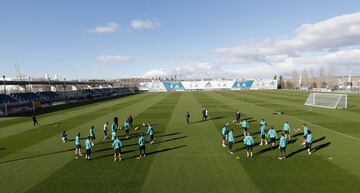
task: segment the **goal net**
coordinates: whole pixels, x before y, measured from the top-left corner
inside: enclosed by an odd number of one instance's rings
[[[304,105],[313,106],[318,107],[335,109],[338,108],[347,108],[347,95],[345,94],[340,94],[322,93],[310,93]]]

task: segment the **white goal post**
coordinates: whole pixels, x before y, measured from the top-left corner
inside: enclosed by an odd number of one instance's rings
[[[323,93],[310,93],[304,105],[311,106],[326,108],[336,109],[337,108],[347,108],[347,95],[345,94],[341,94]]]

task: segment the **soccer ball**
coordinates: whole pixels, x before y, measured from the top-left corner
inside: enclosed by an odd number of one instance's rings
[[[234,123],[236,123],[236,120],[231,121]]]
[[[144,123],[141,125],[144,127],[147,125]]]

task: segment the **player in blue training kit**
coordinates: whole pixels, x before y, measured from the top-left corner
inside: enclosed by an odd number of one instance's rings
[[[246,145],[247,153],[247,157],[248,157],[252,158],[253,154],[253,150],[254,142],[253,137],[249,134],[251,133],[247,133],[244,139],[244,144]]]
[[[285,121],[285,122],[283,126],[283,131],[285,135],[285,136],[289,141],[290,139],[290,126],[288,122],[289,121]]]
[[[120,140],[119,140],[117,136],[113,142],[112,146],[114,149],[114,160],[115,162],[119,160],[121,161],[122,160],[121,155],[121,150],[122,144]]]
[[[222,136],[222,146],[225,147],[226,147],[225,143],[227,139],[228,131],[229,123],[225,123],[227,124],[223,127],[221,132]]]
[[[93,147],[94,145],[95,139],[96,139],[95,135],[94,126],[91,126],[90,131],[90,137],[92,145]]]
[[[116,132],[118,128],[118,125],[114,122],[113,121],[111,128],[112,132],[116,131],[114,132]]]
[[[261,140],[260,145],[264,145],[263,144],[267,145],[268,143],[266,139],[266,126],[264,125],[260,125],[260,134]]]
[[[274,148],[275,144],[275,141],[277,137],[277,135],[276,131],[273,127],[272,125],[270,129],[268,132],[268,136],[270,139],[270,143],[272,148]]]
[[[129,132],[130,126],[128,122],[125,122],[124,125],[126,139],[128,139],[130,136]]]
[[[146,134],[149,135],[150,139],[150,144],[151,144],[155,143],[154,138],[154,132],[155,134],[154,128],[150,125],[152,124],[148,123],[148,129]]]
[[[260,122],[260,139],[261,137],[260,142],[261,140],[260,145],[263,145],[265,142],[265,145],[267,145],[266,136],[266,132],[267,124],[265,120],[263,119],[261,119]]]
[[[243,134],[245,137],[247,133],[249,128],[249,124],[248,124],[247,120],[243,120],[241,123],[241,127],[243,130]]]
[[[113,131],[111,135],[111,140],[114,141],[116,139],[117,135],[115,131]]]
[[[267,127],[267,122],[262,118],[260,122],[260,126],[264,126]]]
[[[311,132],[309,129],[307,132],[306,142],[306,146],[309,156],[312,152],[310,151],[312,151],[312,147],[311,146],[313,141],[313,137]]]
[[[103,127],[104,137],[103,141],[106,141],[104,140],[108,139],[108,134],[107,136],[108,128],[108,122],[105,122]]]
[[[82,156],[81,151],[81,142],[80,133],[78,133],[75,138],[75,157],[77,160],[78,156]]]
[[[139,158],[144,157],[146,156],[146,152],[145,148],[146,142],[145,137],[144,139],[143,135],[142,133],[138,140],[139,148]]]
[[[304,137],[303,145],[307,144],[306,143],[306,142],[308,131],[309,130],[306,124],[304,122],[303,127],[303,139]]]
[[[286,152],[287,140],[287,136],[286,138],[285,133],[281,133],[281,135],[279,143],[280,155],[279,159],[283,160],[286,159]]]
[[[233,154],[233,146],[235,139],[234,141],[234,136],[233,131],[234,130],[230,129],[228,131],[228,149],[231,154]]]
[[[85,159],[88,160],[90,160],[91,151],[93,146],[92,147],[91,138],[90,136],[86,139],[85,143],[86,153]]]

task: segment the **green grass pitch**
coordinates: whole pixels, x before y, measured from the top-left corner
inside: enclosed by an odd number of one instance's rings
[[[242,192],[251,193],[328,193],[337,192],[356,193],[360,192],[360,96],[349,94],[349,109],[335,110],[305,107],[303,104],[309,94],[293,91],[221,91],[215,92],[151,93],[145,93],[50,113],[37,116],[41,126],[33,127],[30,117],[0,118],[0,193],[16,192],[51,193],[149,192],[180,193],[190,192],[223,193]],[[255,142],[259,142],[259,122],[262,117],[279,131],[286,120],[290,123],[294,140],[287,148],[288,160],[278,160],[279,150],[269,150],[269,146],[255,146],[253,159],[246,158],[239,127],[232,124],[235,133],[234,156],[221,146],[220,130],[225,123],[233,120],[236,108],[241,110],[242,117],[250,120],[250,132],[254,133]],[[154,123],[156,144],[146,145],[148,156],[143,159],[135,159],[138,154],[137,137],[140,132],[145,132],[145,127],[135,131],[131,129],[132,139],[123,140],[123,162],[113,162],[113,151],[109,142],[103,142],[102,126],[106,120],[111,124],[114,115],[118,115],[122,124],[129,113],[133,115],[135,124],[141,124],[148,121]],[[73,159],[74,141],[63,143],[60,139],[61,130],[66,130],[72,140],[77,132],[81,132],[83,137],[88,136],[90,125],[94,125],[97,139],[92,156],[93,160]],[[302,136],[295,132],[293,128],[301,128],[302,123],[307,123],[312,131],[315,141],[313,145],[314,153],[310,156],[302,147]],[[201,107],[209,108],[210,121],[201,122]],[[191,113],[191,126],[185,126],[185,110]],[[283,111],[285,115],[272,115],[273,111]],[[120,130],[121,137],[124,138],[124,131]]]

